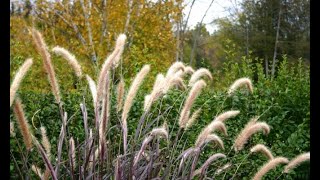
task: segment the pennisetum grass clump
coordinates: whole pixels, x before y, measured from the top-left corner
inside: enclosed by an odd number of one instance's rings
[[[84,141],[80,142],[76,134],[70,126],[77,121],[73,114],[68,118],[66,110],[62,105],[59,88],[48,49],[40,33],[32,28],[32,34],[38,51],[43,59],[44,65],[55,99],[58,103],[62,122],[56,149],[52,148],[50,142],[47,133],[51,128],[40,127],[41,137],[41,145],[33,135],[23,110],[21,100],[15,96],[21,81],[32,64],[32,60],[28,59],[19,70],[12,83],[10,90],[10,108],[13,103],[13,109],[24,144],[29,152],[34,145],[43,161],[45,166],[44,172],[38,167],[39,163],[32,162],[21,152],[24,162],[22,169],[32,171],[40,178],[46,180],[50,178],[55,180],[67,177],[75,179],[191,179],[197,175],[200,179],[208,179],[208,176],[219,176],[225,173],[222,179],[239,178],[241,164],[250,163],[250,154],[259,152],[266,156],[268,160],[253,177],[254,180],[260,179],[268,172],[281,164],[287,164],[283,173],[288,173],[301,163],[310,159],[310,153],[303,153],[289,162],[286,157],[273,157],[272,152],[262,144],[258,144],[251,148],[249,153],[245,150],[245,145],[253,135],[261,131],[266,135],[271,131],[268,124],[264,122],[258,122],[258,117],[252,118],[236,137],[233,145],[228,142],[228,130],[225,124],[228,119],[233,118],[240,114],[240,110],[227,110],[220,113],[224,106],[220,107],[213,103],[209,107],[218,108],[218,116],[212,116],[213,120],[202,130],[198,129],[198,122],[206,116],[205,105],[193,110],[192,108],[201,92],[207,85],[201,78],[206,77],[212,80],[212,74],[206,69],[202,68],[195,70],[190,66],[186,66],[181,62],[174,62],[165,74],[158,73],[150,94],[143,94],[144,101],[142,114],[135,132],[128,131],[128,118],[136,119],[130,116],[130,111],[138,108],[132,108],[138,92],[143,81],[147,76],[150,70],[150,66],[146,64],[136,76],[127,91],[122,74],[119,83],[115,84],[111,75],[115,73],[123,52],[126,39],[124,34],[119,35],[116,41],[114,50],[103,63],[96,83],[89,75],[85,74],[93,100],[93,109],[87,108],[84,96],[80,106],[81,112],[83,117]],[[51,50],[58,55],[63,56],[73,68],[77,76],[82,77],[81,65],[77,61],[74,55],[62,48],[56,47]],[[174,104],[165,104],[166,98],[161,99],[163,95],[169,96],[172,87],[180,87],[180,97],[186,98],[180,105],[178,110],[174,108],[179,99],[175,99]],[[250,78],[240,78],[231,85],[225,99],[230,96],[240,87],[245,86],[252,94],[253,88]],[[13,122],[10,122],[10,133],[12,138],[17,138],[14,134]],[[155,106],[155,111],[149,111],[156,100],[160,101],[159,106]],[[205,148],[208,143],[213,143],[212,150]],[[200,131],[197,137],[187,136],[198,131]],[[234,162],[244,155],[246,154],[240,163]],[[163,126],[159,127],[161,120],[165,122]],[[238,152],[242,149],[241,153],[233,153],[232,149]],[[89,123],[88,119],[94,119],[93,123]],[[237,117],[231,124],[235,122],[239,123]],[[223,133],[222,139],[218,133]],[[137,124],[129,124],[133,127]],[[134,138],[128,138],[133,134]],[[80,82],[85,79],[79,78]],[[167,110],[162,112],[163,107]],[[74,144],[77,139],[77,146]],[[188,82],[187,87],[184,82]],[[234,155],[230,156],[231,151]],[[206,152],[215,152],[210,154]],[[210,103],[209,99],[206,103]],[[249,164],[246,168],[250,168]]]

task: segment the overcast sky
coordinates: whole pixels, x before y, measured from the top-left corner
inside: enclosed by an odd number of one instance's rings
[[[226,10],[229,8],[234,8],[236,5],[236,3],[239,4],[240,0],[214,0],[214,1],[207,14],[203,21],[204,24],[206,24],[206,27],[209,32],[212,33],[217,29],[217,25],[210,25],[209,23],[213,21],[214,19],[224,17],[229,15],[229,12]],[[193,27],[199,22],[200,22],[210,4],[212,0],[195,0],[195,2],[192,9],[188,23],[188,27]],[[183,2],[187,5],[184,10],[185,18],[185,20],[190,10],[190,5],[191,7],[192,0],[186,0]]]

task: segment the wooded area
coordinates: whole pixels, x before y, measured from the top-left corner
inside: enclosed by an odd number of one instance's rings
[[[11,61],[12,69],[16,69],[21,62],[15,63],[35,54],[27,28],[36,27],[41,31],[50,46],[61,46],[74,53],[84,67],[84,71],[94,77],[97,69],[112,50],[114,39],[121,33],[125,33],[128,37],[125,54],[122,62],[128,69],[121,69],[126,79],[135,74],[142,64],[148,63],[157,65],[152,72],[154,76],[156,71],[163,72],[173,61],[182,61],[196,68],[203,67],[218,71],[224,62],[238,62],[242,56],[250,56],[263,65],[266,76],[274,75],[283,55],[287,56],[289,62],[295,62],[300,58],[308,65],[310,61],[310,0],[261,0],[257,1],[249,0],[244,0],[240,2],[237,8],[230,8],[228,17],[212,20],[211,24],[215,24],[219,27],[215,32],[209,33],[206,28],[209,24],[204,24],[203,20],[209,10],[214,12],[213,0],[203,13],[203,17],[196,27],[191,29],[187,25],[194,3],[200,3],[195,0],[189,2],[180,0],[149,1],[145,0],[106,0],[52,1],[38,0],[34,1],[27,0],[23,1],[11,1],[10,31],[11,35]],[[184,15],[183,9],[191,5],[189,13]],[[38,72],[34,72],[34,76],[41,75],[40,68]],[[60,71],[67,72],[62,66]],[[24,51],[20,51],[23,47]]]

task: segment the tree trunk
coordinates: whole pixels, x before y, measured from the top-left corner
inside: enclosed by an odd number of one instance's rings
[[[178,63],[180,56],[180,26],[181,26],[180,22],[177,22],[176,38],[177,39],[176,42],[176,60]]]
[[[180,36],[181,42],[180,40],[181,45],[180,43],[181,49],[181,53],[180,58],[183,62],[184,48],[184,35],[187,25],[191,12],[192,9],[195,2],[195,0],[193,0],[191,5],[190,8],[186,21],[184,25],[180,34]]]
[[[267,79],[269,75],[269,67],[267,54],[265,54],[265,72]]]
[[[206,15],[208,11],[212,5],[214,1],[215,0],[212,0],[210,4],[205,12],[205,13],[200,22],[199,29],[197,30],[195,35],[193,47],[190,55],[190,60],[189,65],[192,65],[193,58],[195,53],[196,53],[197,39],[200,34],[201,28],[201,26]]]
[[[91,9],[91,4],[90,0],[88,2],[88,9],[86,9],[84,4],[84,0],[80,0],[81,5],[83,10],[83,13],[85,18],[85,22],[87,29],[88,33],[89,45],[91,49],[91,59],[95,64],[97,59],[95,50],[93,42],[91,26],[89,19],[91,12],[90,13]]]
[[[272,70],[271,74],[273,78],[274,77],[275,71],[276,59],[277,53],[277,49],[279,34],[280,26],[281,10],[281,3],[279,7],[279,12],[277,26],[276,38],[275,43],[274,53],[273,57],[272,66]]]
[[[102,24],[101,31],[102,33],[100,39],[100,45],[104,44],[103,43],[104,38],[106,37],[107,27],[107,13],[106,15],[107,11],[107,0],[103,0],[102,5]]]
[[[128,0],[128,11],[125,25],[124,29],[124,33],[127,34],[130,21],[131,15],[133,8],[133,0]]]

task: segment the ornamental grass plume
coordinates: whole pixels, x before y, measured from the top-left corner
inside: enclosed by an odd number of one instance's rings
[[[31,167],[32,171],[37,175],[40,177],[38,178],[42,178],[43,176],[41,169],[33,164]]]
[[[24,113],[21,101],[19,98],[16,98],[14,105],[14,113],[18,123],[19,127],[20,130],[23,137],[24,143],[26,146],[27,150],[31,150],[33,144],[32,143],[32,135],[30,131],[30,127]]]
[[[188,67],[185,67],[184,71],[186,74],[190,74],[191,75],[195,72],[193,68],[190,66],[186,66]]]
[[[222,174],[220,173],[226,170],[232,166],[232,164],[230,163],[225,164],[223,167],[222,167],[216,170],[215,175],[217,175]]]
[[[190,91],[188,96],[185,102],[182,110],[180,114],[179,123],[179,127],[181,128],[185,128],[187,123],[189,119],[190,110],[196,98],[199,94],[200,93],[202,88],[206,86],[206,83],[202,80],[200,80],[195,83]]]
[[[232,118],[236,116],[241,112],[237,110],[229,110],[231,111],[227,111],[218,115],[214,120],[214,121],[218,121],[225,122],[227,119]]]
[[[10,89],[10,107],[12,106],[16,93],[19,87],[22,80],[25,76],[28,71],[33,63],[33,60],[29,58],[30,59],[27,59],[19,69],[16,74],[12,82]]]
[[[270,160],[264,165],[262,167],[255,175],[253,178],[253,180],[261,180],[264,175],[268,172],[273,169],[280,164],[287,164],[289,162],[287,158],[281,157],[277,157],[275,158]]]
[[[154,102],[160,97],[168,92],[171,87],[176,86],[180,87],[180,89],[186,89],[186,87],[184,83],[182,78],[183,72],[182,70],[178,70],[178,72],[171,73],[171,75],[165,77],[161,74],[158,74],[152,90],[151,92],[152,93],[145,96],[144,105],[144,110],[145,112],[149,110]]]
[[[264,122],[257,122],[253,124],[244,128],[239,135],[238,134],[236,141],[235,139],[234,147],[236,152],[243,149],[244,145],[245,144],[246,144],[249,138],[254,134],[262,130],[266,136],[270,131],[270,128],[268,124]]]
[[[153,91],[155,91],[161,84],[162,83],[164,82],[165,78],[163,74],[159,73],[160,74],[157,74],[155,82],[153,87]]]
[[[43,180],[49,180],[50,174],[50,170],[47,166],[46,169],[42,177]]]
[[[168,137],[168,132],[165,127],[162,127],[158,128],[154,128],[149,134],[149,136],[148,136],[144,139],[140,149],[136,156],[134,158],[133,165],[134,169],[133,167],[134,170],[137,164],[140,159],[140,157],[143,153],[148,143],[149,144],[154,138],[154,137],[158,136],[159,137],[163,137],[167,139],[168,139],[169,135]]]
[[[202,144],[199,145],[199,147],[202,147],[204,144],[212,141],[216,143],[223,149],[224,149],[224,144],[220,137],[215,134],[211,134],[209,135],[208,135],[202,143]]]
[[[177,86],[181,89],[184,90],[186,89],[186,87],[184,83],[182,78],[178,76],[174,76],[176,75],[169,77],[171,78],[166,78],[165,82],[166,81],[165,85],[164,83],[163,85],[164,85],[162,89],[162,93],[160,94],[166,94],[169,90],[172,87],[176,85]]]
[[[184,129],[189,129],[195,122],[199,116],[201,112],[201,108],[200,108],[195,111],[193,113],[189,119],[186,124],[186,128]]]
[[[150,70],[150,65],[145,65],[136,76],[130,87],[125,100],[123,109],[122,114],[121,120],[122,124],[123,134],[124,152],[126,152],[127,140],[127,120],[128,114],[130,110],[133,103],[133,101],[142,82]]]
[[[117,86],[117,110],[118,112],[121,111],[121,110],[123,106],[123,100],[125,87],[125,83],[123,79],[123,77],[121,77],[120,81]]]
[[[200,148],[205,142],[207,138],[210,134],[216,130],[219,130],[226,135],[227,135],[227,131],[225,126],[223,122],[217,121],[213,121],[203,129],[198,136],[196,141],[195,143],[195,147],[199,147]]]
[[[76,166],[76,161],[75,150],[75,146],[73,137],[71,137],[69,141],[69,153],[70,165],[72,168],[72,170],[74,170]]]
[[[253,94],[253,88],[251,80],[248,78],[239,78],[241,79],[237,79],[230,87],[228,91],[228,96],[231,96],[239,87],[246,86],[251,94],[252,92]]]
[[[189,85],[190,87],[194,85],[194,83],[200,79],[201,77],[206,76],[211,80],[212,80],[212,76],[209,70],[204,68],[201,68],[199,69],[193,73],[190,79],[188,87]]]
[[[178,61],[174,63],[169,67],[169,68],[167,72],[166,77],[168,77],[174,74],[181,69],[182,70],[184,70],[185,66],[182,62]]]
[[[89,85],[90,91],[92,95],[94,108],[95,108],[97,100],[97,90],[96,85],[93,79],[88,75],[86,75],[86,79],[87,79]]]
[[[59,103],[60,103],[61,100],[59,86],[56,78],[54,69],[51,61],[51,57],[48,51],[48,49],[42,36],[40,32],[35,29],[32,29],[32,36],[34,40],[36,47],[43,59],[44,65],[45,70],[48,75],[48,77],[51,87],[53,93],[55,97],[56,102]]]
[[[51,160],[51,145],[48,139],[47,134],[45,127],[41,126],[43,127],[40,127],[42,138],[42,144],[47,154],[49,160],[50,158]]]
[[[123,52],[124,47],[126,38],[126,35],[122,34],[118,36],[115,47],[114,51],[108,56],[101,68],[98,80],[97,87],[97,100],[103,99],[102,98],[103,94],[103,90],[105,86],[106,80],[107,79],[106,75],[109,70],[111,66],[116,67],[120,59]],[[96,103],[99,104],[98,100]],[[98,106],[95,108],[99,108]]]
[[[65,49],[61,47],[57,46],[52,49],[52,50],[55,54],[59,55],[66,59],[71,66],[74,70],[76,75],[78,75],[76,76],[80,78],[82,77],[82,73],[81,66],[78,61],[77,61],[75,56]]]
[[[310,159],[310,152],[306,152],[308,153],[304,153],[297,156],[289,162],[287,166],[285,166],[284,173],[289,173],[289,171],[290,171],[302,163],[306,161],[309,161]]]
[[[225,155],[221,153],[218,153],[211,155],[205,162],[201,167],[200,170],[202,175],[204,175],[206,170],[212,162],[220,158],[226,158],[226,155]]]
[[[265,145],[261,144],[258,144],[256,145],[250,149],[250,152],[253,153],[260,152],[264,154],[269,160],[274,158],[271,152]]]

